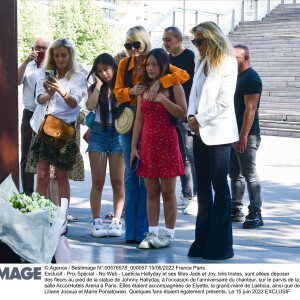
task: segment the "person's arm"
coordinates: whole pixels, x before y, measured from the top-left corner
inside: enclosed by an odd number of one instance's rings
[[[185,96],[184,91],[181,85],[176,85],[174,86],[173,87],[174,97],[175,103],[174,103],[167,98],[162,92],[158,93],[156,97],[153,101],[154,102],[158,102],[164,105],[164,106],[168,111],[171,115],[180,120],[184,120],[186,116],[187,110]]]
[[[167,74],[161,77],[160,80],[161,83],[164,88],[167,88],[171,86],[180,84],[184,83],[189,80],[190,77],[189,77],[188,73],[184,70],[176,67],[170,64],[170,70],[171,74]]]
[[[103,82],[98,78],[95,74],[94,79],[96,82],[96,84],[94,89],[93,92],[91,88],[90,87],[88,94],[88,98],[86,102],[86,106],[89,111],[93,111],[96,107],[98,104],[99,97],[101,86],[102,88]]]
[[[182,84],[189,80],[190,77],[186,71],[182,69],[176,67],[170,64],[170,68],[171,74],[167,74],[163,76],[158,80],[156,80],[150,89],[148,95],[148,99],[149,101],[153,101],[153,100],[156,96],[160,87],[160,83],[163,87],[164,88],[168,88],[172,86]]]
[[[25,60],[20,66],[18,69],[18,85],[21,85],[23,81],[24,74],[27,66],[29,62],[33,61],[33,60],[37,59],[37,53],[34,51],[32,51]]]
[[[132,163],[135,157],[137,157],[139,160],[140,158],[140,157],[138,153],[138,149],[137,148],[138,144],[141,134],[144,122],[143,114],[142,113],[140,109],[141,103],[141,97],[140,94],[137,98],[136,118],[135,119],[133,132],[131,148],[130,163],[130,167]]]
[[[49,96],[52,95],[51,98],[55,93],[56,92],[58,92],[70,108],[76,108],[77,104],[77,103],[76,99],[69,94],[64,88],[58,80],[54,77],[49,77],[52,79],[50,80],[46,80],[46,85],[48,85],[51,90],[54,91],[53,95],[51,91],[51,94],[50,94],[47,92]],[[39,101],[41,104],[41,100],[39,96]]]
[[[243,123],[239,137],[239,141],[236,144],[236,151],[241,153],[245,152],[245,151],[247,147],[247,139],[248,135],[253,123],[259,99],[259,94],[252,94],[248,95],[244,95],[245,111],[244,110]]]
[[[114,89],[113,91],[117,100],[120,104],[133,100],[129,93],[129,88],[125,86],[124,78],[126,65],[129,58],[125,58],[120,61],[118,68],[116,80]]]

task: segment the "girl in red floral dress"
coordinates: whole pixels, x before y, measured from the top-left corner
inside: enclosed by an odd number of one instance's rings
[[[184,174],[184,168],[179,148],[178,139],[174,123],[171,119],[170,115],[177,119],[184,120],[186,116],[187,108],[183,89],[181,85],[173,85],[174,101],[170,100],[170,89],[166,89],[161,86],[156,98],[152,101],[148,100],[148,89],[141,95],[137,99],[137,104],[136,117],[133,134],[131,157],[131,165],[136,156],[140,160],[137,171],[137,175],[144,178],[147,194],[147,210],[149,226],[149,232],[143,241],[140,243],[139,248],[148,249],[153,247],[158,248],[169,246],[173,242],[175,231],[175,225],[177,213],[177,202],[175,194],[176,177]],[[162,49],[155,49],[150,51],[146,59],[146,70],[144,81],[149,87],[162,76],[170,73],[169,66],[169,60],[167,52]],[[164,234],[158,236],[158,228],[160,209],[160,193],[162,193],[166,228]],[[138,152],[138,145],[141,136],[141,139]]]

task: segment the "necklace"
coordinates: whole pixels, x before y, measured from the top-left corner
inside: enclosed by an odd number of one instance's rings
[[[137,65],[136,63],[136,68],[139,69],[141,69],[141,65]]]

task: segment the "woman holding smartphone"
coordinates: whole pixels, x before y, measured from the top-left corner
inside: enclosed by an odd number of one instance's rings
[[[93,222],[91,228],[91,234],[96,237],[113,236],[122,236],[122,224],[120,220],[125,200],[124,177],[125,167],[122,152],[121,141],[119,133],[114,129],[114,120],[118,104],[113,91],[115,84],[118,67],[113,57],[107,53],[103,53],[95,59],[92,69],[87,78],[93,77],[94,83],[90,86],[88,94],[88,99],[85,106],[91,111],[95,110],[95,116],[94,123],[89,136],[89,143],[88,148],[92,177],[92,186],[90,196],[90,201],[93,218]],[[107,231],[104,226],[100,217],[101,201],[103,187],[105,182],[107,161],[109,157],[109,162],[110,176],[113,193],[114,217]]]
[[[152,84],[158,79],[166,74],[170,74],[169,57],[165,50],[157,48],[149,52],[145,62],[146,70],[144,78],[147,88],[145,92],[137,97],[137,110],[132,141],[131,160],[131,164],[137,156],[140,160],[137,171],[137,175],[143,177],[147,192],[147,211],[149,226],[149,232],[140,244],[139,248],[146,249],[154,247],[160,248],[169,246],[173,242],[175,231],[175,225],[177,214],[177,202],[175,193],[176,177],[184,174],[184,168],[179,148],[178,138],[173,119],[170,119],[170,115],[181,120],[185,119],[187,110],[184,92],[181,85],[175,85],[171,88],[165,88],[161,87],[153,100],[149,100],[149,91]],[[166,228],[164,234],[158,236],[158,228],[160,209],[160,193],[162,193]],[[141,135],[140,150],[140,155],[137,148],[140,137]]]
[[[48,113],[75,127],[77,118],[80,108],[79,104],[81,100],[87,93],[87,82],[83,73],[77,71],[76,52],[74,47],[69,40],[62,38],[54,41],[47,50],[45,61],[37,80],[36,93],[36,97],[35,101],[37,106],[30,123],[34,132],[31,147],[30,163],[36,168],[37,176],[37,181],[36,192],[48,198],[48,186],[50,181],[49,170],[51,164],[55,167],[59,193],[59,203],[62,198],[67,198],[70,202],[70,189],[68,172],[71,170],[76,161],[76,155],[79,150],[75,138],[75,132],[72,139],[67,142],[65,146],[60,149],[52,147],[41,139],[38,134],[39,128],[45,115],[46,108],[48,105]],[[49,77],[49,79],[45,79],[45,70],[49,70],[53,71],[54,76]]]

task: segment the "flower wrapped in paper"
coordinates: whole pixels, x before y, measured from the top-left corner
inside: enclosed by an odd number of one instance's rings
[[[0,240],[8,245],[14,252],[27,261],[33,263],[50,263],[56,250],[62,230],[65,225],[66,219],[66,213],[68,204],[66,199],[62,199],[61,207],[57,207],[49,200],[35,193],[30,197],[18,193],[17,189],[10,175],[4,182],[0,184]]]

